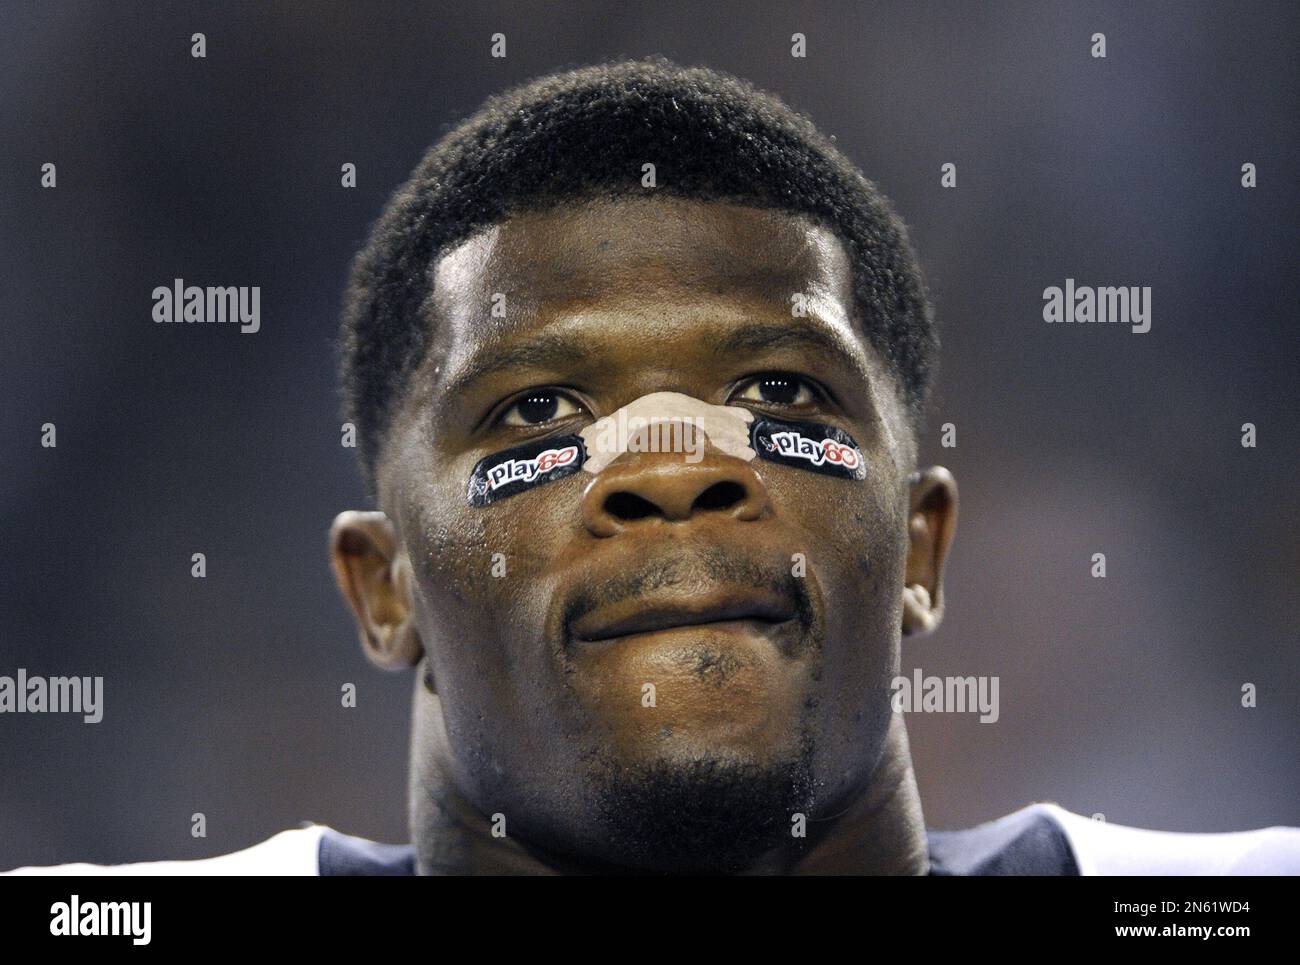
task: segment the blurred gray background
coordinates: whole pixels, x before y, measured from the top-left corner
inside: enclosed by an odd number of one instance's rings
[[[241,848],[307,819],[380,840],[404,841],[409,675],[385,675],[365,663],[326,564],[326,529],[335,512],[365,503],[351,450],[340,447],[333,342],[344,273],[370,222],[432,141],[494,90],[558,68],[653,53],[736,72],[807,112],[890,197],[910,226],[934,293],[945,346],[925,457],[951,467],[961,486],[961,515],[948,577],[948,620],[937,636],[904,644],[905,672],[999,675],[1002,719],[914,714],[908,718],[928,825],[964,827],[1041,799],[1132,826],[1206,832],[1300,823],[1300,676],[1296,483],[1298,18],[1295,3],[981,4],[23,3],[0,6],[0,404],[0,673],[105,675],[105,720],[91,727],[72,715],[0,715],[0,865],[199,857]],[[262,286],[262,331],[155,325],[150,292],[178,276],[196,284]],[[1041,291],[1070,277],[1090,285],[1151,285],[1153,330],[1044,324]],[[508,35],[508,58],[489,57],[490,34]],[[357,683],[359,707],[340,708],[340,685]],[[40,166],[58,164],[58,188],[40,189]],[[207,33],[207,59],[190,58],[192,32]],[[1241,423],[1258,425],[1258,449],[1241,448]],[[190,578],[190,555],[207,553],[207,579]],[[939,425],[957,425],[957,448],[939,448]],[[339,187],[343,161],[359,168],[357,189]],[[942,163],[958,165],[958,188],[940,188]],[[1107,59],[1089,57],[1091,34],[1106,33]],[[43,422],[57,423],[57,449],[39,446]],[[207,839],[189,836],[191,813],[207,815]],[[1092,553],[1107,554],[1108,578],[1089,576]],[[808,35],[807,59],[788,53],[794,31]],[[1258,708],[1240,707],[1242,683],[1258,686]],[[1240,186],[1242,163],[1257,164],[1259,187]]]

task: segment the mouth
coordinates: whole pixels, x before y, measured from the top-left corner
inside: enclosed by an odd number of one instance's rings
[[[606,642],[629,636],[687,628],[711,628],[726,630],[747,628],[762,631],[774,629],[795,619],[799,615],[794,600],[782,594],[746,587],[722,586],[700,593],[672,593],[633,597],[588,611],[570,624],[571,638],[586,643]]]

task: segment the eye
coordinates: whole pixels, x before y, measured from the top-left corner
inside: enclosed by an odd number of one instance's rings
[[[557,390],[540,389],[531,391],[511,405],[501,417],[501,423],[510,426],[533,426],[574,415],[581,411],[581,407],[566,395]]]
[[[818,396],[811,383],[806,379],[791,373],[776,372],[750,378],[741,384],[736,399],[773,405],[790,406],[800,406],[816,401]]]

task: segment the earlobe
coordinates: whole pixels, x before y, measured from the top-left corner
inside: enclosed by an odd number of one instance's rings
[[[390,520],[383,512],[344,511],[335,518],[330,531],[330,554],[332,566],[340,592],[351,609],[359,631],[363,650],[372,663],[387,670],[416,666],[424,652],[414,621],[411,564]]]
[[[920,584],[910,584],[904,587],[903,596],[903,605],[902,628],[904,636],[923,635],[932,631],[938,624],[941,614],[936,614],[934,605],[928,590]]]
[[[943,467],[930,467],[913,474],[910,483],[908,529],[909,546],[903,595],[902,632],[906,636],[927,634],[938,627],[943,617],[943,569],[955,529],[957,513],[957,487],[952,475]]]

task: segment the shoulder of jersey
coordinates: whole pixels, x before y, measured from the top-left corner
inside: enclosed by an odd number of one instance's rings
[[[1059,828],[1066,838],[1081,875],[1300,875],[1300,828],[1277,826],[1245,831],[1214,833],[1165,832],[1114,824],[1076,814],[1052,803],[1034,803],[994,822],[1020,825],[1044,818]],[[322,824],[284,831],[248,848],[206,859],[144,862],[110,865],[82,863],[21,867],[2,874],[15,875],[253,875],[294,876],[320,874],[320,839],[332,830]]]
[[[167,876],[191,875],[204,876],[290,876],[317,875],[319,871],[319,846],[322,835],[329,829],[323,825],[311,825],[284,831],[248,848],[204,859],[157,861],[109,865],[74,863],[49,866],[28,866],[1,873],[9,875],[122,875]]]
[[[1050,802],[1030,805],[1015,814],[1042,815],[1057,825],[1067,837],[1081,875],[1300,875],[1300,828],[1279,826],[1235,832],[1209,833],[1168,832],[1114,824],[1076,814]]]

